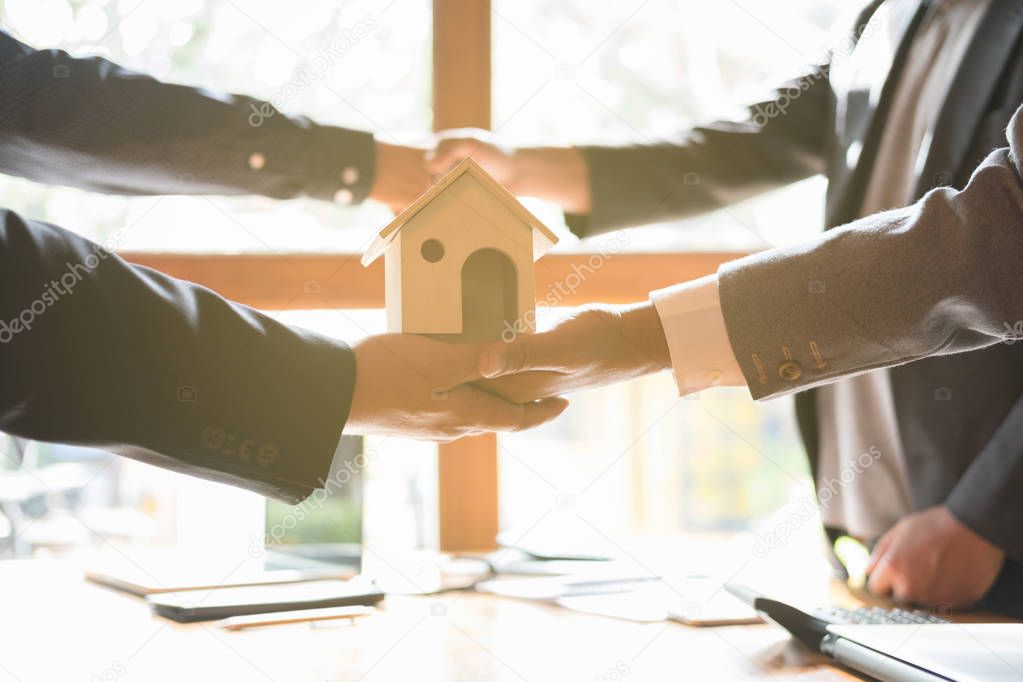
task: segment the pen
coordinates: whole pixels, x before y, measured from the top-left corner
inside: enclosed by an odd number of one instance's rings
[[[346,606],[340,607],[322,608],[228,617],[220,622],[220,626],[225,629],[234,631],[263,626],[345,619],[354,619],[370,615],[376,610],[371,607],[363,606]]]

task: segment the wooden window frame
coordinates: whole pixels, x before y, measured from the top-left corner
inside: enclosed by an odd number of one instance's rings
[[[383,269],[380,260],[367,269],[360,265],[357,254],[256,254],[246,255],[133,252],[125,255],[126,259],[208,287],[230,299],[264,310],[298,310],[382,308],[384,304]],[[433,0],[433,104],[435,129],[470,127],[488,129],[491,123],[491,12],[489,3],[478,0]],[[463,439],[438,446],[439,547],[445,551],[485,550],[493,547],[498,529],[498,447],[495,435]],[[624,253],[601,259],[600,276],[587,278],[571,289],[561,304],[571,306],[595,302],[619,303],[645,300],[651,290],[714,272],[722,262],[744,255],[734,252],[690,252],[682,253]],[[586,264],[591,254],[549,254],[537,270],[536,292],[546,292]]]

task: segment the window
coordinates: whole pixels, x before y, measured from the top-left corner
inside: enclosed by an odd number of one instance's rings
[[[495,2],[494,35],[494,127],[502,140],[565,143],[622,142],[647,143],[672,137],[694,124],[741,114],[741,107],[818,60],[835,41],[830,31],[845,3],[835,0],[780,3],[750,1],[710,3],[695,0],[592,4],[579,0],[527,3]],[[629,250],[756,250],[791,243],[821,230],[823,181],[815,179],[753,201],[681,223],[649,227],[630,233]],[[557,212],[544,212],[544,220],[559,220]],[[560,250],[580,248],[562,243]]]
[[[409,141],[429,130],[431,119],[431,9],[429,0],[372,1],[303,0],[300,10],[294,3],[223,0],[147,0],[143,2],[43,0],[0,0],[5,29],[35,47],[60,47],[74,54],[98,55],[165,80],[242,93],[271,100],[287,113],[306,115],[320,122],[371,130],[386,140]],[[180,475],[93,450],[44,444],[26,445],[0,437],[0,555],[17,543],[20,553],[102,543],[77,518],[107,537],[123,540],[208,544],[223,549],[233,541],[242,555],[264,531],[264,500],[256,495]],[[389,210],[371,203],[355,209],[312,200],[274,201],[257,197],[121,197],[37,184],[20,178],[0,176],[0,204],[33,218],[53,222],[103,242],[117,231],[119,250],[217,253],[354,252],[364,248],[375,229],[390,220]],[[382,312],[334,311],[279,313],[285,321],[354,340],[367,333],[383,331]],[[33,478],[42,471],[61,473],[69,491],[75,482],[85,492],[59,497]],[[359,519],[346,518],[342,528],[327,527],[327,535],[352,536]],[[266,510],[266,529],[272,529],[285,512],[275,505]],[[409,464],[410,474],[396,457],[392,472],[429,479]],[[16,451],[24,446],[28,472],[17,471]],[[288,537],[290,541],[303,541],[301,528]],[[209,514],[211,508],[232,513]]]
[[[494,128],[499,139],[517,143],[644,143],[674,135],[695,123],[734,115],[740,106],[820,59],[833,39],[830,31],[845,3],[831,1],[706,3],[695,0],[610,3],[554,0],[534,3],[494,2]],[[808,472],[789,400],[752,404],[745,389],[719,389],[678,401],[671,376],[658,376],[577,395],[562,419],[539,430],[500,437],[501,525],[511,535],[538,526],[570,524],[574,533],[593,535],[587,521],[607,532],[733,531],[748,528],[807,490]],[[821,230],[824,182],[818,178],[698,218],[592,238],[582,243],[568,237],[555,250],[561,253],[709,250],[755,250],[795,242]],[[538,202],[532,205],[548,222],[560,219],[558,212]]]
[[[38,47],[59,46],[74,54],[103,55],[122,65],[150,73],[162,79],[252,95],[270,100],[286,113],[306,115],[319,122],[373,131],[384,139],[408,141],[430,129],[430,9],[429,0],[356,1],[306,0],[298,12],[294,3],[217,0],[147,0],[141,3],[50,0],[7,0],[1,4],[6,27],[23,40]],[[390,212],[378,205],[367,204],[355,210],[315,200],[276,201],[254,197],[116,197],[41,185],[4,176],[0,181],[0,204],[35,218],[61,224],[102,242],[116,230],[121,251],[264,252],[361,251],[375,227],[386,223]]]
[[[697,121],[728,114],[770,85],[817,60],[832,40],[828,31],[848,3],[836,0],[699,2],[695,0],[650,0],[616,4],[566,0],[521,3],[493,2],[493,126],[500,139],[516,142],[570,143],[632,140],[641,142],[674,134]],[[297,12],[293,3],[222,0],[146,0],[140,3],[51,0],[0,0],[6,25],[27,42],[101,55],[166,79],[250,94],[279,101],[286,112],[373,131],[384,139],[410,142],[432,127],[431,6],[429,0],[307,0]],[[500,437],[502,529],[527,527],[549,510],[574,510],[604,528],[631,532],[726,531],[743,528],[806,489],[807,473],[788,401],[754,405],[742,390],[722,390],[679,402],[669,375],[577,395],[564,418],[538,431]],[[0,205],[77,230],[98,240],[121,231],[125,251],[165,251],[215,254],[358,252],[390,217],[388,210],[370,204],[354,209],[304,199],[281,202],[253,197],[111,197],[0,176]],[[820,229],[823,181],[813,179],[711,215],[578,242],[567,236],[555,251],[564,257],[598,251],[606,239],[617,239],[616,253],[752,250],[789,243]],[[433,446],[394,439],[368,439],[366,448],[379,456],[367,473],[366,532],[378,541],[413,547],[436,546],[437,469]],[[152,538],[192,532],[227,536],[260,532],[265,506],[253,496],[235,492],[239,519],[211,529],[207,508],[224,505],[222,489],[125,461],[103,469],[123,484],[114,502],[156,520],[146,531]],[[384,330],[382,311],[279,312],[279,319],[349,339]],[[318,49],[327,44],[346,44],[343,58],[323,64]],[[556,227],[561,216],[548,205],[529,203],[546,223]],[[164,491],[175,486],[188,491],[180,508]],[[425,259],[442,257],[444,249],[424,246]],[[67,455],[41,448],[38,460]]]

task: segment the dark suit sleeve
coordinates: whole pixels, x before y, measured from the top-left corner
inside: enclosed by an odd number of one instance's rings
[[[283,199],[305,195],[329,200],[340,190],[351,203],[363,200],[371,188],[375,169],[375,142],[369,133],[318,125],[304,118],[284,116],[268,102],[168,83],[123,68],[101,58],[74,58],[60,50],[34,50],[0,31],[0,172],[53,184],[69,185],[100,192],[124,194],[260,194]]]
[[[567,224],[577,236],[584,237],[620,228],[683,218],[716,209],[822,172],[831,119],[828,113],[832,97],[827,67],[817,67],[779,87],[771,97],[748,108],[744,120],[724,121],[691,129],[680,140],[625,146],[581,146],[588,167],[592,206],[589,215],[566,215]]]
[[[1023,396],[1014,406],[989,442],[973,461],[945,501],[946,506],[964,524],[999,547],[1013,560],[1023,563],[1023,533],[1019,532],[1023,515],[1023,456]]]
[[[157,466],[239,486],[293,503],[305,498],[325,479],[349,409],[355,374],[353,354],[345,344],[280,324],[268,316],[225,300],[208,290],[126,262],[88,241],[55,226],[28,221],[9,211],[0,211],[0,430],[25,438],[101,447]]]

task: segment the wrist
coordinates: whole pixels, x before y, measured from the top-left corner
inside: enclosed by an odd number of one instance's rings
[[[535,197],[556,202],[567,212],[584,214],[590,211],[589,170],[581,151],[573,147],[540,147],[516,149],[513,153],[512,173],[509,179],[509,189],[515,194]]]
[[[623,328],[625,335],[642,350],[643,354],[649,362],[648,371],[653,372],[661,371],[671,367],[671,359],[663,327],[658,312],[652,303],[646,302],[626,307],[622,310],[621,316]]]
[[[367,420],[367,413],[372,411],[368,406],[371,397],[367,395],[367,365],[364,355],[361,351],[361,344],[357,343],[352,345],[355,368],[355,379],[349,405],[348,415],[344,428],[346,434],[363,434]]]

